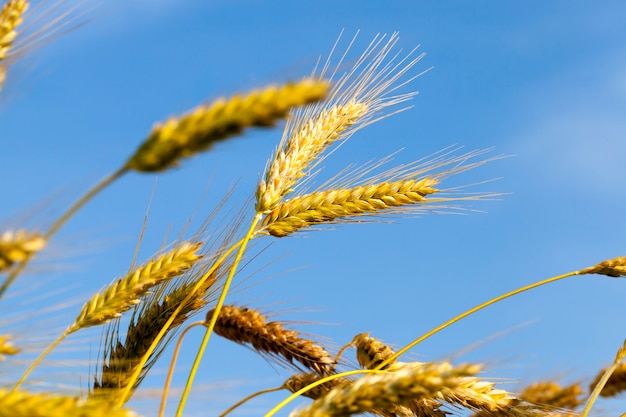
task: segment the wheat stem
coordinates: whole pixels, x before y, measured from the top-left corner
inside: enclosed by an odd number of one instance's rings
[[[623,344],[619,349],[615,358],[612,364],[607,368],[602,377],[597,383],[588,398],[580,417],[587,417],[593,405],[608,381],[611,376],[622,361],[626,356],[626,339]]]
[[[167,398],[177,359],[182,342],[187,332],[193,328],[197,326],[202,326],[206,325],[205,321],[199,321],[189,325],[183,330],[179,336],[173,352],[169,367],[168,372],[162,393],[161,397],[161,401],[159,411],[159,417],[163,417],[165,410]]]
[[[575,271],[546,279],[517,289],[506,293],[485,302],[455,317],[436,327],[407,345],[380,363],[375,369],[382,369],[386,366],[399,358],[403,354],[418,344],[444,329],[468,316],[477,312],[482,309],[505,299],[521,293],[547,284],[553,282],[573,276],[577,275],[581,275],[581,271]]]
[[[176,414],[176,417],[181,417],[192,385],[203,355],[214,328],[221,309],[224,304],[229,288],[247,245],[254,235],[256,230],[257,225],[261,219],[262,214],[257,213],[254,217],[248,230],[241,242],[233,264],[230,269],[229,274],[224,284],[219,298],[216,305],[213,316],[208,326],[191,369],[189,373],[185,387],[182,394]]]
[[[10,391],[12,393],[17,391],[26,379],[32,372],[43,360],[43,359],[71,333],[69,327],[65,332],[58,337],[55,341],[48,345],[44,351],[33,361],[29,365],[27,369]]]

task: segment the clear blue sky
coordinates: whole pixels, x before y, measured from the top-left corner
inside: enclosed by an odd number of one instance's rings
[[[3,146],[0,159],[6,178],[0,191],[0,218],[8,228],[44,207],[53,213],[34,217],[41,225],[98,179],[119,166],[143,139],[154,122],[185,111],[206,100],[263,85],[291,80],[309,74],[319,55],[326,56],[342,29],[347,37],[361,30],[353,59],[375,34],[400,31],[399,47],[409,50],[418,45],[427,55],[415,68],[415,73],[434,67],[411,85],[420,92],[411,109],[358,132],[348,144],[324,163],[330,175],[351,163],[362,163],[404,149],[395,159],[402,164],[456,143],[468,150],[495,147],[494,154],[513,155],[459,177],[457,184],[497,179],[479,189],[510,194],[491,201],[473,203],[467,216],[437,215],[401,219],[394,224],[347,225],[276,241],[239,276],[253,276],[228,300],[262,308],[282,319],[320,323],[297,328],[327,338],[338,347],[365,330],[398,348],[451,317],[487,299],[526,284],[626,254],[625,192],[626,164],[626,5],[619,1],[487,2],[273,1],[112,0],[95,6],[86,25],[28,55],[12,68],[0,101]],[[75,302],[74,308],[29,321],[43,339],[57,335],[71,320],[83,299],[128,269],[149,199],[155,189],[140,259],[145,259],[158,248],[169,230],[176,236],[209,186],[195,219],[198,224],[236,182],[234,201],[245,202],[281,136],[281,127],[268,131],[254,131],[183,163],[180,169],[156,176],[132,174],[113,185],[76,216],[51,244],[50,253],[41,257],[17,291],[42,280],[46,292],[65,288],[58,297]],[[612,359],[624,337],[626,281],[592,276],[568,279],[503,302],[453,326],[415,348],[411,357],[424,361],[452,357],[474,343],[483,343],[456,360],[487,362],[488,377],[505,379],[502,387],[513,391],[526,383],[544,378],[570,382],[588,379]],[[247,350],[214,338],[204,360],[198,385],[188,415],[216,415],[241,397],[257,389],[279,385],[291,372],[271,365]],[[63,350],[76,349],[85,361],[98,355],[99,330],[70,340]],[[285,395],[266,395],[242,408],[239,415],[260,416]],[[70,385],[86,384],[87,364],[80,380],[58,368],[44,368]],[[598,412],[624,411],[609,401],[598,405]],[[194,354],[197,341],[192,336],[184,345],[189,358]],[[136,405],[140,413],[154,415],[150,401]],[[149,384],[159,388],[166,360]],[[182,374],[190,362],[185,357],[178,366]],[[15,296],[10,301],[25,309]]]

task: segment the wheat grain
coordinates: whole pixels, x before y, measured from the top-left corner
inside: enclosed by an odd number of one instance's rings
[[[417,180],[404,180],[393,182],[386,182],[346,189],[338,189],[315,192],[299,197],[295,197],[284,202],[271,212],[265,216],[262,227],[270,234],[277,237],[283,237],[309,226],[331,222],[347,217],[378,214],[391,208],[395,208],[427,202],[426,196],[438,192],[434,187],[437,183],[436,179],[426,178]]]
[[[626,391],[626,362],[622,362],[617,366],[601,391],[599,396],[606,397],[613,397],[625,391]],[[590,385],[590,392],[595,387],[608,368],[605,368],[600,371]]]
[[[607,276],[612,277],[622,277],[626,276],[626,256],[623,256],[608,260],[606,260],[592,267],[587,268],[581,271],[580,270],[580,274],[598,274]]]
[[[508,392],[493,389],[493,384],[480,380],[474,376],[481,368],[471,364],[454,367],[447,362],[441,363],[397,363],[379,374],[363,376],[349,385],[336,388],[304,409],[294,412],[289,416],[316,417],[345,416],[379,410],[389,410],[397,406],[410,407],[413,402],[424,398],[442,400],[457,406],[461,406],[474,410],[483,410],[495,413],[504,412],[511,416],[534,416],[538,413],[531,408],[522,406]]]
[[[142,172],[161,171],[177,165],[180,159],[194,155],[211,147],[214,143],[238,134],[245,128],[273,126],[276,121],[287,116],[291,108],[322,99],[327,94],[328,82],[312,79],[305,79],[301,81],[253,91],[245,95],[236,95],[228,99],[221,98],[208,105],[202,105],[180,117],[174,117],[154,127],[147,138],[126,164],[126,168]]]
[[[0,361],[3,361],[5,359],[5,355],[15,355],[21,352],[21,350],[17,348],[9,341],[12,338],[8,335],[0,335]]]
[[[322,375],[331,373],[334,362],[332,356],[322,347],[307,339],[300,337],[297,331],[285,329],[280,322],[268,322],[262,314],[252,309],[230,305],[225,305],[222,309],[215,325],[215,333],[227,339],[237,343],[250,345],[259,352],[278,356],[283,358],[288,363],[293,365],[294,359],[305,367]],[[210,310],[205,321],[209,322],[213,316],[214,310]]]
[[[114,407],[109,403],[95,399],[85,399],[76,397],[56,394],[36,393],[32,393],[25,391],[8,391],[0,388],[0,417],[138,417],[138,415],[131,410]]]
[[[531,384],[527,387],[519,394],[519,398],[525,401],[532,403],[561,408],[574,409],[583,403],[581,397],[584,392],[579,384],[574,384],[563,387],[558,383],[551,381],[544,381]]]
[[[66,332],[68,334],[83,328],[102,324],[116,317],[122,316],[121,314],[140,302],[140,297],[146,294],[151,287],[164,282],[182,273],[192,267],[201,257],[196,252],[200,247],[200,243],[183,243],[141,266],[109,286],[101,293],[96,294],[90,301],[86,303],[76,319]]]
[[[412,57],[414,50],[400,59],[398,54],[389,56],[398,39],[397,34],[392,34],[385,44],[385,35],[376,37],[356,62],[352,69],[343,74],[334,84],[326,100],[307,107],[296,113],[288,120],[281,143],[268,165],[265,176],[259,183],[256,193],[257,202],[256,209],[258,213],[266,213],[275,208],[280,202],[311,169],[319,163],[322,153],[335,142],[346,139],[359,129],[383,117],[375,118],[383,109],[404,102],[418,93],[414,92],[394,96],[392,93],[412,79],[400,82],[402,78],[423,56]],[[318,77],[325,77],[331,63],[330,56]],[[336,75],[337,68],[330,78]]]
[[[22,18],[29,6],[29,2],[25,0],[8,0],[0,12],[0,61],[6,58],[7,54],[17,35],[16,29],[22,22]]]
[[[356,354],[357,360],[360,366],[365,369],[375,369],[383,362],[392,356],[395,352],[389,347],[377,339],[369,336],[369,333],[361,333],[354,337],[352,342],[356,348]],[[386,369],[390,365],[396,362],[395,360],[382,367],[382,369]]]
[[[17,263],[22,262],[33,254],[39,251],[45,247],[46,241],[44,237],[39,232],[24,230],[7,231],[0,235],[0,272],[8,269]]]

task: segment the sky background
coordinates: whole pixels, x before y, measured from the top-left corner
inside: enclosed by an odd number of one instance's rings
[[[398,47],[408,51],[418,45],[427,56],[413,68],[414,75],[432,67],[409,86],[419,92],[410,109],[357,132],[347,144],[323,163],[329,176],[352,163],[363,163],[402,150],[393,163],[407,163],[456,143],[468,150],[494,147],[493,155],[511,155],[451,180],[454,185],[497,179],[474,189],[508,194],[497,199],[472,203],[468,215],[433,215],[396,219],[396,223],[350,224],[282,239],[263,239],[256,248],[270,246],[244,269],[237,282],[249,277],[227,300],[259,308],[280,320],[299,321],[298,329],[327,339],[331,347],[339,347],[364,331],[398,348],[448,319],[492,297],[533,282],[625,254],[626,102],[626,6],[622,1],[476,2],[280,1],[113,0],[81,6],[90,11],[85,25],[22,58],[12,69],[0,99],[1,140],[0,163],[7,179],[0,189],[0,224],[4,228],[47,225],[62,209],[98,179],[118,168],[143,140],[154,123],[215,98],[265,85],[297,79],[310,73],[319,56],[325,57],[343,29],[344,41],[361,31],[349,57],[354,60],[377,33],[401,32]],[[152,200],[139,260],[150,258],[169,233],[171,241],[193,215],[195,228],[236,184],[230,203],[236,208],[245,204],[281,136],[281,125],[272,130],[254,130],[183,163],[180,168],[156,176],[131,173],[99,195],[59,233],[0,307],[6,317],[21,319],[9,328],[34,342],[52,341],[73,319],[86,298],[129,268],[148,204]],[[587,384],[600,368],[611,362],[624,337],[626,281],[599,276],[570,278],[502,302],[452,326],[416,347],[409,358],[426,361],[450,358],[487,363],[486,377],[503,381],[502,388],[514,391],[535,380],[546,379]],[[189,416],[216,415],[248,393],[281,384],[292,373],[235,344],[212,338],[188,410]],[[37,375],[70,387],[87,386],[89,365],[97,355],[101,329],[72,336],[52,359],[81,361],[80,373],[68,373],[64,367],[44,366]],[[282,392],[262,397],[244,406],[236,415],[260,416],[287,395]],[[185,342],[176,385],[181,388],[202,331],[197,329]],[[615,415],[624,411],[623,399],[597,403],[597,415]],[[167,354],[145,386],[159,390],[169,359]],[[142,415],[157,415],[154,399],[134,403]],[[39,309],[62,305],[66,309],[31,315],[33,300]]]

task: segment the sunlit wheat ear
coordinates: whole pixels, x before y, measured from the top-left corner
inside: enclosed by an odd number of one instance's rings
[[[16,231],[7,231],[0,235],[0,273],[12,267],[14,264],[22,262],[30,256],[44,248],[46,243],[45,238],[39,232],[26,230],[20,230]]]
[[[615,369],[600,392],[600,396],[605,397],[613,397],[625,391],[626,391],[626,362],[621,362]],[[608,368],[603,368],[597,375],[593,381],[589,386],[591,391],[598,383],[603,376],[607,369]]]
[[[580,271],[580,274],[598,274],[607,276],[612,277],[622,277],[626,276],[626,256],[623,256],[608,260],[606,260],[592,267],[590,267]]]
[[[0,12],[0,61],[6,58],[7,54],[17,35],[16,29],[22,22],[22,17],[29,6],[29,2],[25,0],[8,0]]]
[[[184,243],[137,268],[108,287],[101,293],[96,294],[90,301],[85,304],[81,312],[72,325],[68,328],[67,333],[71,333],[80,329],[103,324],[112,319],[118,317],[133,306],[139,303],[141,297],[148,293],[149,289],[154,286],[162,283],[184,272],[193,266],[201,258],[197,252],[201,245],[200,243]]]
[[[5,355],[12,356],[20,353],[20,349],[14,346],[10,341],[11,337],[8,335],[0,335],[0,362],[5,360]]]
[[[519,396],[520,399],[531,403],[553,407],[569,409],[573,410],[583,403],[582,396],[584,392],[582,388],[579,384],[574,384],[563,387],[558,383],[551,381],[534,383],[523,389]]]
[[[194,281],[181,281],[170,288],[166,288],[143,300],[142,306],[134,313],[124,338],[120,339],[117,325],[108,330],[105,344],[101,369],[98,374],[94,376],[93,395],[115,395],[116,391],[127,387],[132,376],[158,334],[175,311],[181,304],[194,286]],[[219,269],[209,278],[192,299],[185,304],[168,329],[166,334],[174,332],[192,314],[198,311],[207,304],[206,298],[212,287],[224,273],[223,269]],[[164,338],[159,345],[158,349],[150,355],[150,360],[144,365],[139,378],[134,385],[134,389],[138,386],[160,355],[169,338]]]
[[[32,393],[25,391],[14,391],[10,392],[6,390],[0,389],[0,417],[120,417],[138,417],[138,415],[131,410],[114,407],[109,403],[93,399],[86,400],[82,398],[56,394],[36,393]]]
[[[286,363],[294,365],[295,360],[308,369],[316,372],[322,375],[331,373],[334,362],[332,356],[322,347],[307,339],[301,337],[297,331],[285,329],[280,322],[268,322],[265,316],[252,309],[230,305],[225,305],[222,309],[218,317],[214,330],[216,334],[234,342],[250,346],[261,354],[268,354],[281,357]],[[214,310],[210,310],[207,314],[207,323],[211,320]]]
[[[281,201],[320,161],[325,150],[338,141],[346,139],[357,130],[383,117],[381,112],[386,108],[408,100],[417,92],[392,95],[400,87],[413,79],[402,79],[410,69],[420,60],[423,55],[412,56],[414,50],[400,58],[400,53],[390,54],[399,38],[394,34],[385,42],[385,35],[376,37],[350,70],[340,76],[333,86],[327,99],[298,111],[289,119],[281,142],[273,158],[269,161],[264,177],[259,183],[256,193],[257,202],[256,209],[258,213],[265,213],[275,208]],[[319,77],[326,77],[330,64],[330,56]],[[338,74],[336,69],[331,78]]]
[[[283,387],[293,393],[294,393],[315,382],[323,377],[319,374],[314,372],[312,373],[305,373],[293,375],[284,382]],[[315,400],[325,395],[333,388],[351,383],[351,381],[345,378],[336,378],[310,389],[301,395]]]
[[[360,366],[366,369],[375,369],[379,365],[390,357],[395,353],[392,349],[377,339],[369,336],[369,333],[362,333],[355,336],[352,343],[353,343],[356,349],[356,354],[357,360]],[[395,360],[382,367],[382,369],[386,369],[390,365],[396,362]]]
[[[327,82],[315,79],[305,79],[301,81],[257,90],[244,95],[236,95],[227,99],[221,98],[208,105],[201,105],[190,112],[179,117],[173,117],[162,123],[156,125],[148,137],[126,164],[126,168],[141,172],[161,171],[177,165],[182,158],[189,157],[209,148],[215,143],[241,133],[245,128],[273,126],[278,120],[286,117],[290,109],[324,98],[329,87]]]
[[[435,179],[426,178],[419,180],[411,180],[381,183],[347,189],[339,189],[315,192],[290,199],[281,204],[264,217],[262,226],[269,234],[278,237],[284,237],[304,228],[315,225],[332,222],[351,217],[363,215],[382,214],[385,210],[427,202],[426,196],[439,192],[434,186],[438,183]]]

